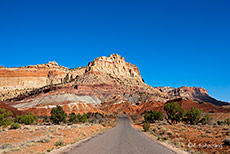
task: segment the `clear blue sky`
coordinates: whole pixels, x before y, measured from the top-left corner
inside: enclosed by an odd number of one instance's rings
[[[101,1],[97,0],[90,1],[84,0],[61,1],[57,0],[14,0],[0,0],[0,48],[1,56],[0,65],[9,67],[43,63],[55,60],[61,65],[72,68],[74,67],[85,66],[96,57],[103,56],[108,56],[112,53],[117,53],[125,57],[127,61],[137,65],[139,68],[143,77],[147,83],[153,86],[170,86],[174,87],[185,86],[197,86],[206,88],[212,96],[218,99],[230,102],[230,4],[229,0],[183,0],[179,1],[165,0],[141,0],[137,1],[133,0],[116,0],[112,1],[108,0]]]

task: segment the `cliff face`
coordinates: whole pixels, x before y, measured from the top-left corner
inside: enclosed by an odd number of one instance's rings
[[[89,63],[87,67],[77,68],[72,70],[68,68],[59,65],[55,62],[50,62],[46,64],[30,65],[25,67],[13,68],[0,67],[0,90],[11,90],[31,88],[38,88],[52,84],[56,84],[63,83],[70,81],[77,78],[79,76],[83,75],[85,72],[94,74],[98,74],[111,75],[111,76],[123,79],[137,80],[142,83],[142,79],[139,70],[136,66],[126,62],[124,58],[117,54],[113,54],[108,57],[101,57],[97,58],[92,62]]]
[[[115,77],[123,79],[127,78],[130,79],[135,79],[140,81],[141,83],[142,81],[142,79],[139,70],[136,66],[126,62],[124,58],[119,55],[115,54],[113,54],[108,57],[101,57],[97,58],[92,62],[89,63],[86,69],[86,72],[101,73],[105,74],[109,74]]]
[[[83,69],[76,69],[71,71],[69,68],[66,68],[62,66],[60,66],[55,62],[50,62],[46,64],[32,65],[24,67],[14,68],[9,68],[3,67],[5,68],[0,68],[0,90],[15,90],[38,88],[48,85],[53,84],[57,84],[67,82],[72,79],[76,78],[79,75],[83,74],[86,71]]]
[[[180,97],[191,100],[199,102],[209,102],[213,104],[219,106],[226,105],[229,103],[222,102],[215,99],[209,96],[208,91],[206,89],[199,87],[188,87],[184,86],[179,88],[163,87],[160,87],[158,88],[161,92],[166,94],[172,99],[174,99],[176,97]]]
[[[197,87],[182,87],[178,88],[164,87],[160,87],[154,88],[144,83],[137,67],[136,66],[126,62],[124,58],[117,54],[113,54],[108,57],[101,57],[97,58],[91,62],[85,67],[70,69],[59,65],[55,62],[50,62],[46,64],[42,64],[16,68],[0,68],[0,100],[8,102],[8,104],[20,110],[33,112],[38,115],[49,114],[51,109],[57,105],[61,105],[69,113],[73,112],[77,113],[90,112],[99,112],[110,113],[115,112],[120,113],[125,112],[140,113],[147,109],[162,110],[165,102],[172,99],[181,98],[195,102],[208,102],[220,106],[225,104],[210,97],[205,89]]]
[[[161,92],[166,94],[170,97],[181,97],[189,99],[191,99],[201,96],[209,96],[207,90],[203,88],[197,87],[188,87],[184,86],[182,87],[177,88],[167,87],[158,87],[157,89]]]
[[[69,82],[76,81],[78,85],[83,84],[104,84],[111,85],[115,87],[112,77],[118,80],[125,80],[131,84],[139,84],[143,83],[139,70],[136,66],[126,62],[124,58],[117,54],[113,54],[108,57],[101,57],[97,58],[88,64],[88,66],[79,68],[71,69],[59,65],[55,62],[50,62],[46,64],[31,65],[23,67],[15,68],[0,68],[0,100],[2,101],[13,98],[25,93],[41,87],[57,84],[64,84]]]

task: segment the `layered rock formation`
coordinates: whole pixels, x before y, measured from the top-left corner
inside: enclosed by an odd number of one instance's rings
[[[146,110],[154,109],[155,110],[162,110],[164,103],[171,99],[182,98],[185,100],[190,100],[199,104],[199,102],[209,102],[220,106],[225,104],[210,97],[205,89],[196,87],[183,87],[179,88],[161,87],[152,87],[144,83],[137,67],[136,66],[126,62],[124,58],[117,54],[113,54],[108,57],[100,57],[89,63],[88,66],[74,69],[70,69],[59,65],[55,62],[51,62],[44,64],[30,66],[17,68],[0,68],[0,87],[2,90],[0,95],[0,99],[6,101],[10,105],[20,110],[33,112],[38,115],[49,114],[51,109],[57,105],[63,106],[67,113],[75,112],[76,113],[90,112],[119,113],[125,112],[140,113]]]
[[[113,77],[122,78],[127,78],[132,80],[134,79],[139,81],[142,82],[142,79],[138,68],[134,65],[126,62],[124,58],[119,55],[115,54],[113,54],[108,57],[101,57],[97,58],[92,62],[89,63],[86,69],[86,72],[98,73],[109,74],[113,76]]]
[[[48,85],[53,84],[57,84],[67,82],[71,80],[72,79],[74,79],[79,75],[83,74],[86,70],[81,68],[77,69],[71,70],[62,66],[60,66],[55,62],[50,62],[46,64],[32,65],[24,67],[14,68],[0,68],[0,90],[14,90],[18,89],[35,88],[39,88]]]
[[[218,106],[227,105],[229,104],[221,101],[219,101],[209,96],[208,91],[206,89],[198,87],[188,87],[184,86],[179,88],[163,87],[156,88],[158,89],[163,93],[168,94],[169,98],[174,99],[172,98],[179,97],[180,97],[191,100],[198,102],[209,102]]]
[[[75,79],[80,75],[81,75],[85,72],[85,68],[77,68],[72,70],[68,68],[61,66],[60,66],[55,62],[48,62],[47,64],[31,65],[25,67],[13,68],[5,68],[7,67],[0,68],[0,100],[2,101],[6,99],[16,97],[22,93],[26,91],[28,91],[32,90],[36,88],[40,88],[49,85],[65,83],[71,81]]]

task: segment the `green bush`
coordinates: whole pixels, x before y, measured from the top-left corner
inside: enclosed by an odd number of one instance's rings
[[[79,121],[83,123],[87,122],[88,121],[87,116],[88,115],[84,114],[80,117]]]
[[[61,122],[66,122],[66,119],[67,115],[61,106],[58,106],[54,108],[51,110],[51,116],[50,120],[55,124],[59,124]]]
[[[75,123],[79,122],[79,119],[76,117],[78,117],[75,113],[71,113],[70,115],[69,113],[69,118],[68,122],[71,123]]]
[[[72,113],[68,115],[68,122],[71,124],[81,122],[79,123],[84,123],[88,121],[88,116],[93,117],[99,116],[99,113],[98,115],[93,113],[83,114],[82,116],[79,112],[77,115],[74,113]]]
[[[12,112],[2,108],[0,108],[0,126],[6,127],[9,126],[12,122],[12,118],[10,117],[14,114]]]
[[[154,119],[157,120],[163,120],[164,119],[163,116],[162,112],[160,111],[158,112],[156,113],[158,114],[156,114]]]
[[[80,119],[81,121],[81,114],[79,113],[78,112],[77,117],[78,121],[81,122]]]
[[[167,118],[166,120],[171,124],[175,123],[173,122],[175,121],[176,123],[180,121],[182,121],[183,117],[184,119],[184,114],[185,112],[183,108],[177,103],[173,102],[169,102],[171,103],[166,103],[164,106],[164,110],[165,110],[167,114]]]
[[[21,125],[22,122],[21,120],[21,116],[17,115],[14,120],[15,123],[20,123]]]
[[[25,114],[27,115],[16,116],[15,120],[13,120],[17,123],[21,123],[19,124],[25,123],[23,124],[29,125],[33,123],[35,122],[33,121],[37,121],[37,117],[34,115],[30,113]]]
[[[19,123],[12,123],[10,127],[10,129],[17,129],[21,127]]]
[[[206,114],[200,121],[203,125],[208,124],[208,123],[210,119],[210,118],[209,114]]]
[[[150,127],[150,124],[147,122],[144,122],[143,124],[143,128],[146,133],[149,129]]]
[[[47,152],[51,152],[51,149],[47,149]]]
[[[228,118],[224,120],[224,124],[228,125],[229,127],[230,123],[230,119]]]
[[[147,122],[152,123],[156,120],[163,120],[163,115],[161,111],[158,112],[154,111],[146,111],[144,112],[145,116],[144,114],[144,120]]]
[[[196,125],[199,121],[201,117],[201,113],[200,109],[194,107],[190,109],[186,112],[185,116],[186,118],[185,119],[187,123],[194,125]]]

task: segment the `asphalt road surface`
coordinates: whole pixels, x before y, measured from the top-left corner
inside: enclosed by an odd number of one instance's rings
[[[78,145],[72,150],[67,153],[72,154],[173,154],[177,153],[156,142],[154,140],[147,136],[143,134],[134,128],[132,126],[130,121],[128,117],[123,116],[119,118],[119,120],[117,126],[103,133],[83,142]]]

